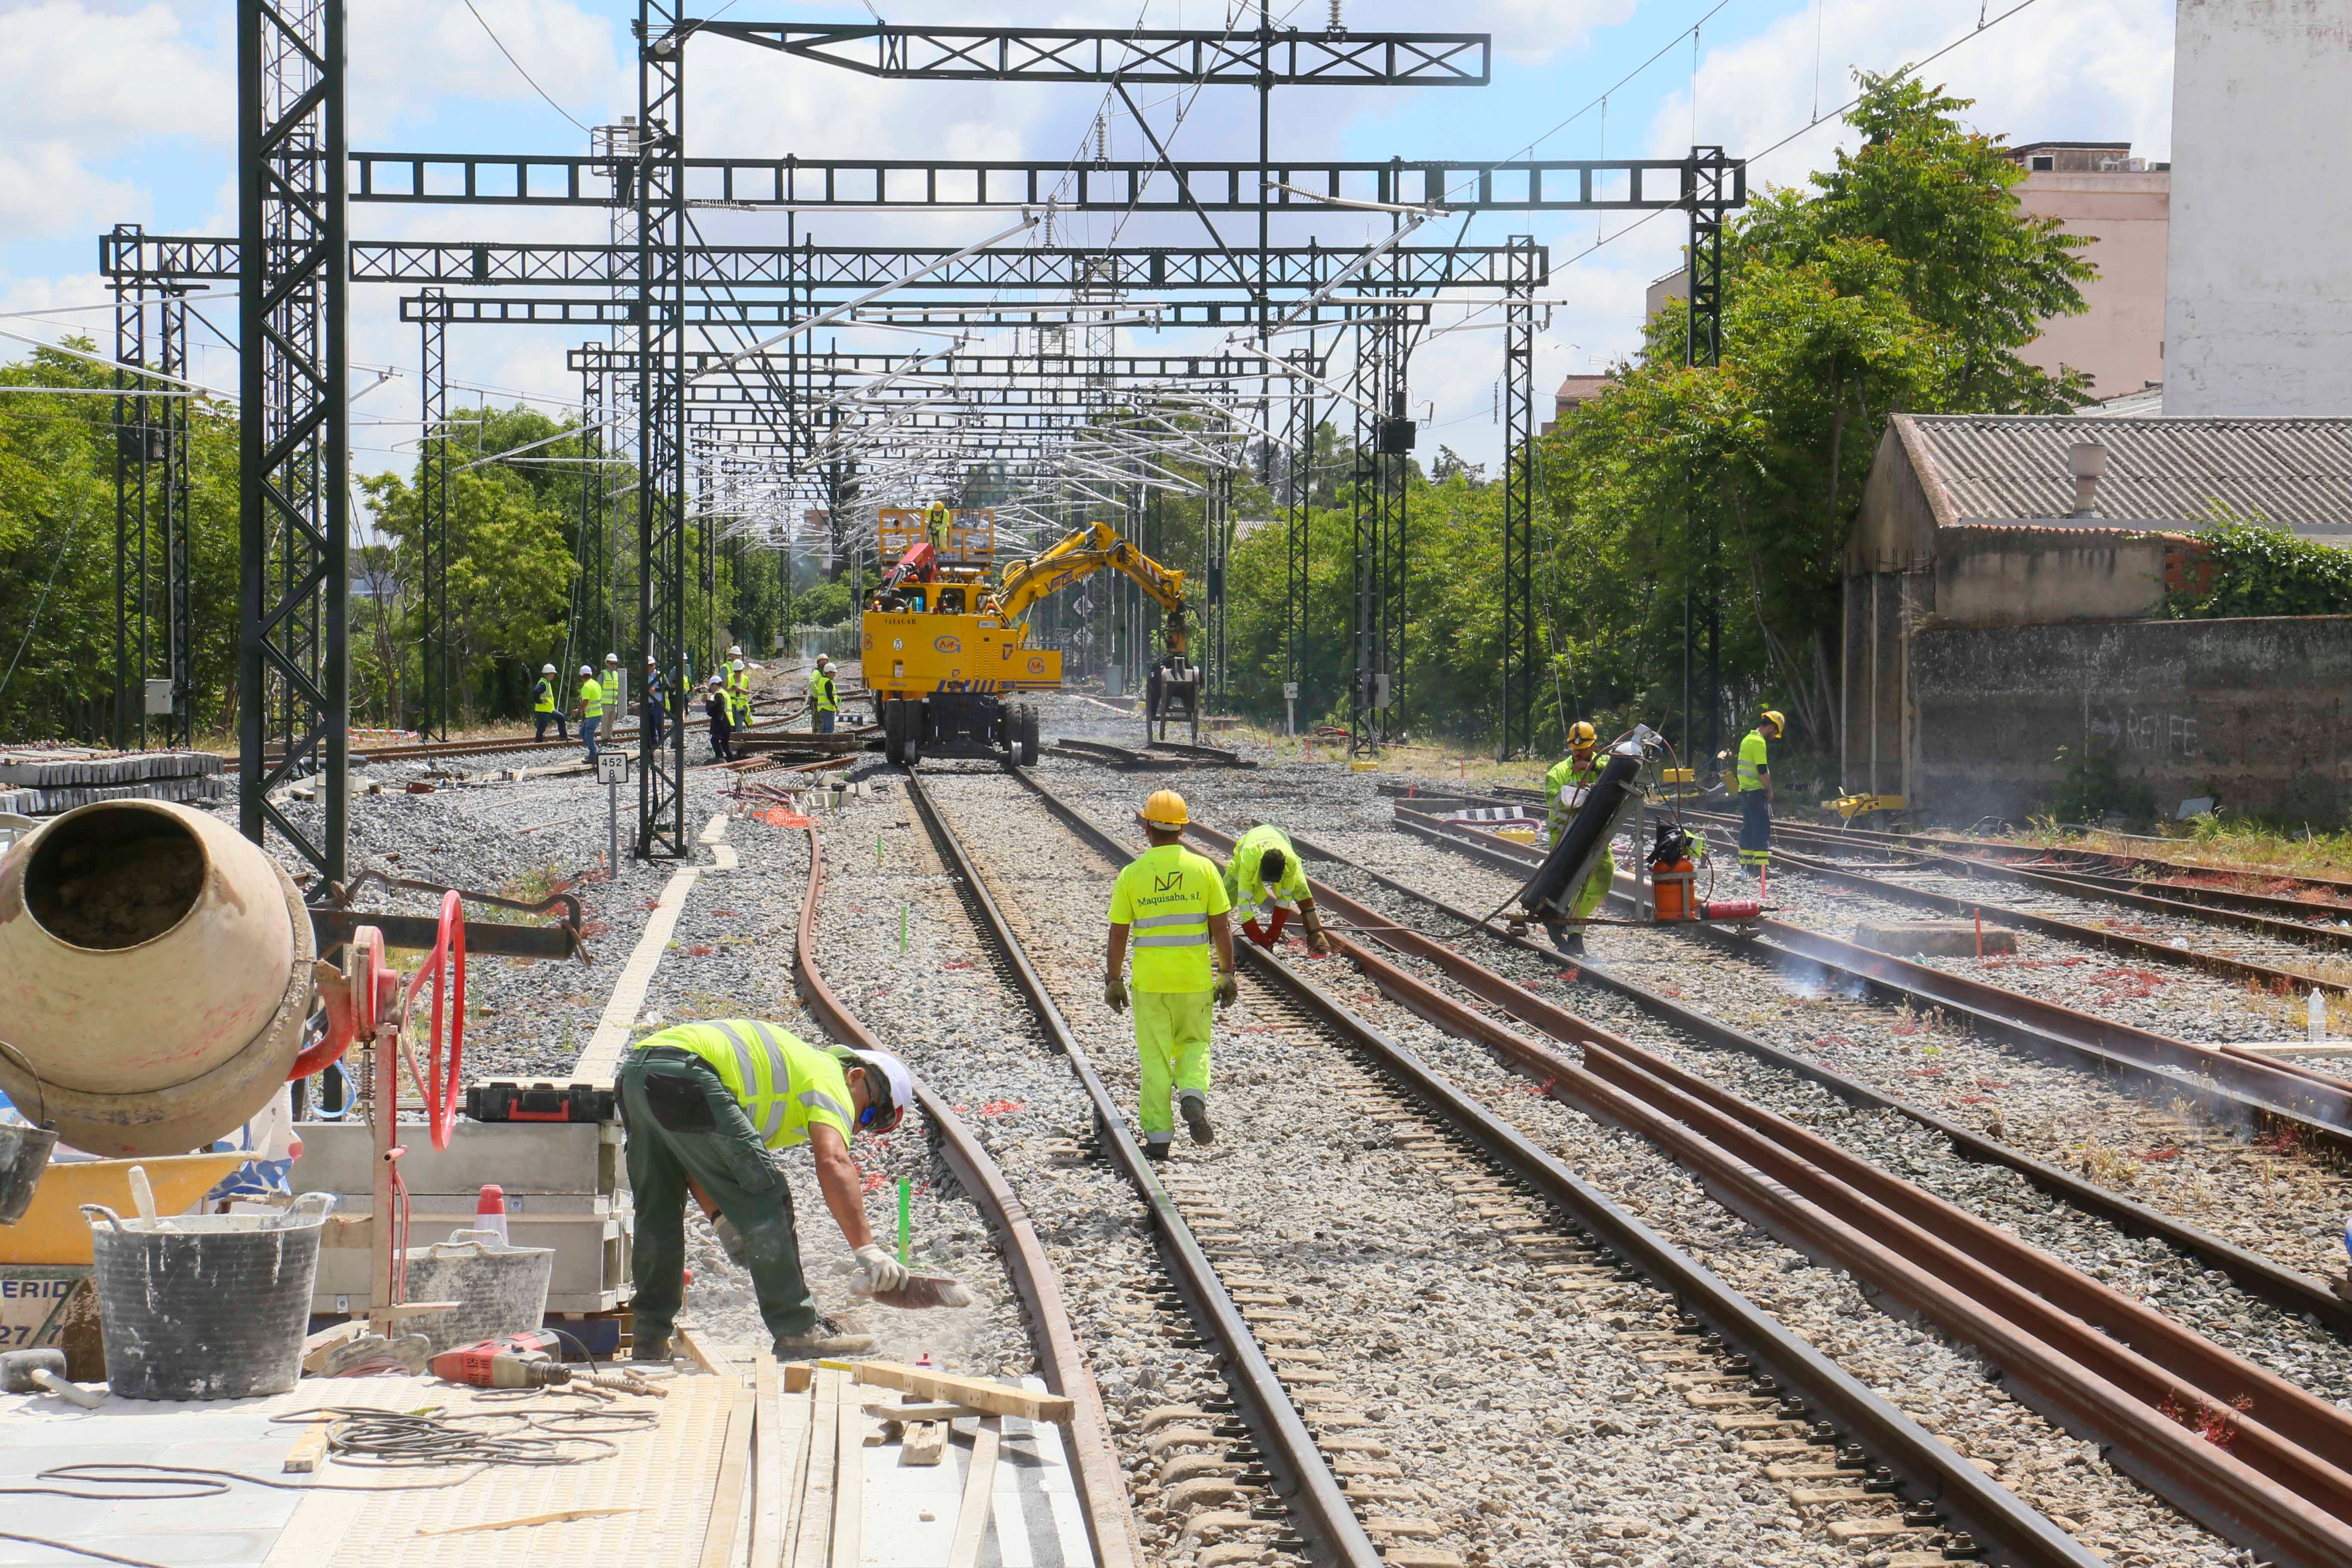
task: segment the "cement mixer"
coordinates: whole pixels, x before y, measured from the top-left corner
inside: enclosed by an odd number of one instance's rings
[[[54,1126],[63,1142],[101,1156],[155,1156],[198,1149],[241,1125],[283,1089],[301,1053],[313,995],[315,948],[311,921],[293,881],[259,848],[209,816],[174,804],[121,799],[84,805],[50,821],[12,846],[0,863],[0,1084],[28,1119]]]

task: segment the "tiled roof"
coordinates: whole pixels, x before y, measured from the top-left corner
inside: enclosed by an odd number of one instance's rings
[[[2201,524],[2227,511],[2305,533],[2352,536],[2352,418],[2104,418],[2089,422],[2072,416],[1896,416],[1939,521],[2063,518],[2074,505],[2068,447],[2094,440],[2110,454],[2098,488],[2098,510],[2104,517]]]

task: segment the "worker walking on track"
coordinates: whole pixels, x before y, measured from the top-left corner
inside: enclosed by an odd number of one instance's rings
[[[551,721],[558,729],[560,741],[569,741],[565,712],[560,700],[559,675],[556,665],[550,663],[542,666],[540,677],[532,690],[535,721],[535,741],[544,741],[546,729]]]
[[[1291,913],[1299,913],[1310,951],[1320,956],[1330,952],[1333,946],[1325,933],[1299,856],[1281,830],[1269,823],[1252,827],[1237,841],[1222,879],[1228,903],[1244,913],[1242,932],[1263,949],[1274,948]]]
[[[1591,785],[1599,780],[1603,764],[1597,753],[1597,731],[1591,722],[1580,720],[1569,728],[1569,754],[1549,769],[1543,783],[1548,847],[1556,847]],[[1613,859],[1612,874],[1589,877],[1575,897],[1570,913],[1574,920],[1588,920],[1605,900],[1613,885]],[[1582,952],[1581,933],[1570,931],[1556,937],[1556,945],[1567,952]]]
[[[1769,742],[1780,739],[1786,725],[1781,712],[1766,709],[1758,725],[1742,739],[1738,754],[1736,781],[1741,806],[1739,859],[1741,875],[1761,877],[1769,868],[1771,837],[1773,786],[1769,762]]]
[[[586,750],[586,759],[593,763],[598,757],[597,733],[604,702],[604,689],[590,666],[583,665],[579,668],[580,685],[575,710]]]
[[[709,678],[705,699],[705,707],[709,724],[709,735],[713,762],[730,762],[737,759],[731,749],[732,709],[721,675],[714,672]]]
[[[648,750],[658,750],[663,742],[668,693],[666,681],[660,673],[656,657],[648,653],[645,661],[643,734]]]
[[[833,734],[837,718],[839,703],[836,678],[829,657],[820,655],[811,677],[810,694],[814,733]]]
[[[1162,789],[1150,795],[1142,812],[1151,846],[1119,872],[1111,898],[1104,1000],[1115,1012],[1126,1010],[1131,999],[1122,973],[1133,932],[1135,1035],[1140,1061],[1139,1117],[1149,1159],[1166,1160],[1172,1145],[1171,1085],[1194,1142],[1206,1146],[1215,1139],[1207,1111],[1213,1023],[1212,1004],[1229,1007],[1238,995],[1226,891],[1215,864],[1181,846],[1181,831],[1189,820],[1186,804],[1175,791]]]
[[[863,1176],[847,1152],[855,1131],[878,1137],[896,1129],[914,1091],[905,1063],[890,1053],[816,1047],[770,1022],[732,1019],[675,1026],[644,1039],[623,1064],[615,1079],[635,1217],[632,1266],[635,1359],[666,1361],[684,1289],[684,1209],[690,1191],[716,1210],[722,1244],[750,1272],[761,1315],[778,1358],[857,1354],[872,1349],[872,1336],[848,1332],[818,1312],[804,1279],[789,1185],[770,1152],[808,1145],[826,1206],[853,1250],[868,1293],[893,1291],[907,1283],[908,1269],[873,1237],[863,1208]]]

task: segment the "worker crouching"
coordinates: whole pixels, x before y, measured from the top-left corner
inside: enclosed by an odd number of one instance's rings
[[[760,1310],[780,1358],[853,1354],[872,1349],[871,1336],[846,1332],[819,1313],[804,1281],[789,1184],[770,1152],[807,1144],[825,1203],[875,1293],[904,1286],[907,1268],[875,1241],[864,1214],[862,1176],[847,1152],[854,1129],[877,1136],[896,1129],[912,1095],[912,1079],[901,1060],[887,1053],[817,1048],[772,1023],[736,1019],[676,1026],[643,1040],[615,1079],[636,1221],[632,1261],[635,1358],[665,1361],[684,1291],[684,1208],[690,1191],[715,1208],[721,1241],[751,1274]]]
[[[1223,878],[1223,890],[1232,907],[1244,911],[1243,933],[1258,946],[1270,950],[1276,945],[1291,913],[1299,914],[1309,950],[1320,956],[1332,951],[1297,850],[1280,829],[1268,823],[1251,827],[1237,842]]]
[[[1237,997],[1229,900],[1216,865],[1180,844],[1188,807],[1174,791],[1153,793],[1143,811],[1151,847],[1120,871],[1110,904],[1104,1002],[1116,1012],[1127,1009],[1131,998],[1123,973],[1132,936],[1134,1025],[1139,1060],[1139,1118],[1148,1158],[1167,1159],[1173,1141],[1172,1089],[1194,1142],[1207,1145],[1215,1138],[1207,1112],[1213,1024],[1212,1005],[1229,1006]]]

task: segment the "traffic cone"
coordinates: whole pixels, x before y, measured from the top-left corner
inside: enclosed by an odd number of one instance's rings
[[[501,1187],[493,1184],[484,1184],[479,1190],[475,1229],[495,1232],[502,1246],[511,1246],[504,1194]]]

